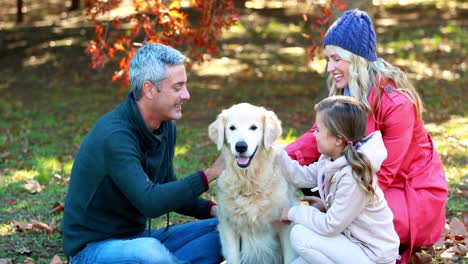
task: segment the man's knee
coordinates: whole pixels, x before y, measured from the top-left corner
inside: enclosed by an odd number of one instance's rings
[[[217,229],[218,224],[219,222],[217,218],[208,218],[210,219],[198,220],[203,223],[204,223],[204,224],[212,229]]]
[[[135,252],[134,257],[137,263],[164,264],[169,264],[178,263],[175,257],[169,250],[156,239],[152,238],[139,238],[138,244],[139,250]]]

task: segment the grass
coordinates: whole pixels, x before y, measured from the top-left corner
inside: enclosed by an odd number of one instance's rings
[[[55,202],[63,202],[74,156],[84,136],[98,118],[124,100],[126,91],[120,91],[109,83],[111,68],[94,71],[89,68],[89,59],[83,52],[87,40],[92,35],[92,29],[83,26],[75,29],[66,29],[48,39],[53,28],[21,28],[4,31],[6,38],[20,34],[28,43],[26,47],[0,50],[5,53],[0,59],[0,177],[0,259],[10,259],[15,263],[23,263],[27,257],[38,263],[49,263],[55,253],[63,258],[60,233],[47,234],[39,230],[18,232],[15,227],[16,222],[29,222],[33,219],[49,224],[53,221],[60,223],[62,214],[49,214]],[[314,119],[313,104],[321,95],[322,78],[319,65],[324,65],[323,58],[317,58],[312,68],[306,64],[298,27],[270,17],[263,20],[255,18],[255,25],[250,25],[248,18],[242,18],[239,26],[226,33],[220,52],[212,61],[200,66],[194,66],[189,72],[191,100],[185,107],[183,119],[178,122],[178,141],[175,163],[176,173],[182,177],[213,162],[217,155],[215,145],[208,140],[207,128],[221,110],[242,101],[264,106],[276,112],[283,123],[283,144],[292,141],[308,129]],[[424,118],[444,165],[450,190],[447,205],[447,217],[463,218],[463,213],[468,212],[468,153],[468,126],[466,84],[466,27],[460,26],[455,20],[440,20],[436,25],[392,28],[378,25],[379,55],[405,69],[414,81],[422,96],[426,107]],[[33,195],[22,186],[34,178],[45,188]],[[171,223],[179,223],[190,219],[172,213]],[[47,45],[53,40],[64,44],[68,38],[74,38],[70,45]],[[166,218],[153,220],[153,228],[163,226]],[[392,8],[405,8],[398,6],[388,8],[389,15],[398,18],[397,13],[391,13]],[[213,197],[212,190],[206,196]]]

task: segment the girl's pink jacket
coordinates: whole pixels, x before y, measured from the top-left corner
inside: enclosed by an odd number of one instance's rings
[[[374,114],[369,116],[367,123],[367,135],[379,129],[383,136],[384,143],[389,155],[377,173],[379,184],[394,215],[394,225],[402,244],[411,246],[402,256],[401,262],[407,262],[414,246],[430,245],[435,243],[440,237],[445,225],[445,205],[448,193],[446,180],[442,165],[430,136],[425,129],[423,120],[417,117],[415,105],[406,96],[396,89],[395,84],[391,81],[387,81],[380,84],[381,104]],[[291,158],[297,160],[303,165],[307,165],[317,160],[320,155],[317,149],[316,139],[313,133],[316,128],[315,123],[312,128],[294,142],[287,146],[286,150]],[[373,102],[375,86],[373,86],[368,97],[368,102]]]

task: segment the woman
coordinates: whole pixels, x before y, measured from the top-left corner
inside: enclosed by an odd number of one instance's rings
[[[363,103],[371,112],[367,120],[367,134],[380,130],[389,155],[377,173],[378,182],[394,215],[394,225],[400,239],[401,263],[407,263],[415,247],[434,244],[442,233],[445,222],[445,204],[447,196],[447,186],[442,164],[437,154],[431,138],[425,129],[422,117],[423,107],[422,102],[416,90],[403,71],[380,58],[376,54],[376,38],[373,25],[368,15],[364,12],[356,9],[345,12],[327,31],[324,41],[327,64],[329,95],[345,95],[354,97]],[[294,142],[287,146],[286,150],[291,158],[299,161],[304,166],[318,159],[319,154],[314,133],[316,125]]]

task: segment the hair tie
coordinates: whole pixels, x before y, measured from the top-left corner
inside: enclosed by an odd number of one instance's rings
[[[353,145],[353,141],[349,140],[348,142],[347,140],[347,144],[352,146]]]

